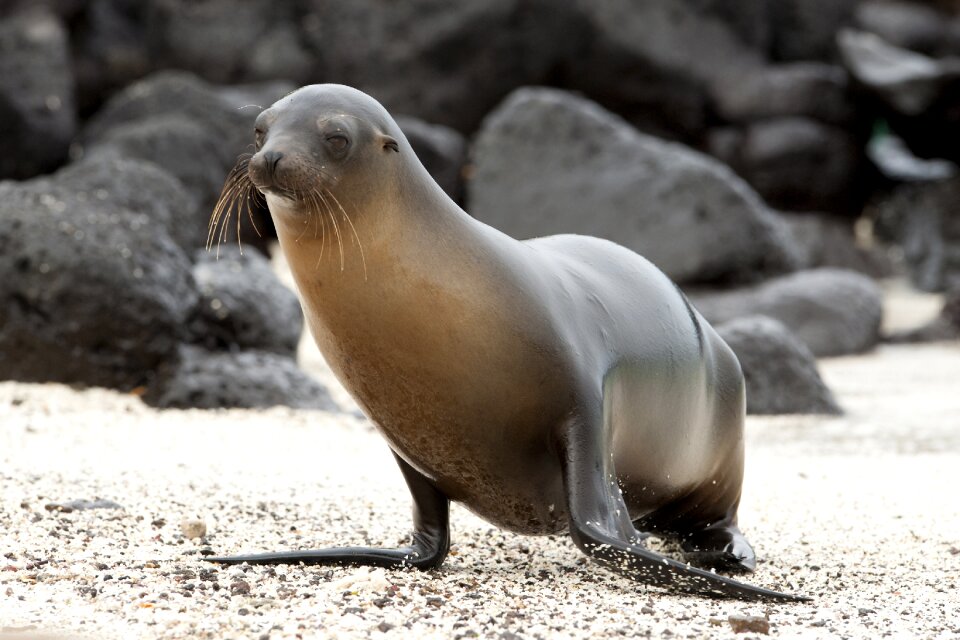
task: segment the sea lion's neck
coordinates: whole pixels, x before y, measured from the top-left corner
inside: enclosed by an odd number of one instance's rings
[[[488,249],[490,229],[469,217],[437,186],[424,170],[422,175],[400,176],[391,194],[385,196],[382,188],[359,203],[344,195],[329,204],[327,213],[320,217],[293,208],[294,203],[270,195],[268,199],[280,242],[303,300],[313,307],[307,311],[319,319],[334,322],[348,305],[352,314],[360,313],[365,304],[383,305],[385,292],[405,295],[408,305],[426,289],[462,288],[488,270],[497,256]]]

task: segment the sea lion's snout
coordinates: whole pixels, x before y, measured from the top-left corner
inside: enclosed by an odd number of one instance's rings
[[[277,186],[281,160],[285,157],[282,152],[273,150],[265,150],[257,153],[250,159],[248,170],[248,174],[251,181],[261,192],[268,191]]]
[[[265,170],[268,175],[274,175],[278,164],[283,157],[283,153],[276,151],[267,151],[262,154],[263,165]]]

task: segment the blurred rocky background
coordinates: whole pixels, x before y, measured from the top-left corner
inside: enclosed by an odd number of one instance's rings
[[[739,355],[748,381],[751,413],[842,412],[819,376],[815,359],[868,351],[880,341],[956,340],[960,330],[960,2],[889,0],[410,0],[2,0],[0,15],[0,379],[102,385],[136,393],[159,407],[271,406],[335,407],[325,388],[295,366],[302,325],[299,304],[272,269],[269,214],[257,206],[233,239],[212,254],[204,250],[209,215],[230,167],[250,145],[252,122],[259,110],[303,83],[338,82],[358,87],[381,101],[394,114],[435,179],[472,215],[518,238],[569,231],[606,237],[646,255],[678,282]],[[946,293],[943,315],[928,326],[882,336],[882,279],[905,278],[917,289]]]

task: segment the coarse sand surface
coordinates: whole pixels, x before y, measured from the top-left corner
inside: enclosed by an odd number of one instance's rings
[[[358,568],[214,566],[200,561],[204,552],[230,553],[354,544],[396,545],[407,541],[411,502],[385,444],[337,388],[344,414],[287,410],[159,411],[144,406],[137,397],[100,389],[75,390],[63,385],[0,382],[0,638],[239,638],[598,638],[607,637],[756,638],[762,631],[736,635],[730,617],[755,616],[778,638],[960,638],[960,342],[915,346],[884,346],[866,355],[820,361],[821,371],[847,413],[841,417],[749,417],[747,427],[747,471],[740,514],[741,527],[754,545],[760,561],[751,583],[813,596],[811,604],[759,604],[674,595],[613,575],[587,562],[566,537],[532,538],[501,532],[459,507],[452,509],[453,549],[442,569],[427,573]],[[329,372],[307,342],[300,358],[316,376],[329,381]],[[114,508],[64,510],[55,507],[76,500],[108,500]],[[192,519],[206,523],[206,537],[185,540],[181,526]],[[893,305],[932,308],[930,303],[893,291]]]

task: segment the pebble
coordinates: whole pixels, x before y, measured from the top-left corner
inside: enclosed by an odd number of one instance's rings
[[[92,501],[80,499],[62,503],[49,503],[44,505],[45,510],[66,513],[70,513],[74,511],[79,511],[95,509],[124,509],[121,505],[113,501],[100,499]]]
[[[754,632],[764,634],[769,634],[770,630],[770,623],[767,617],[733,614],[728,617],[728,622],[735,633],[743,633]]]
[[[195,519],[183,519],[180,524],[181,534],[188,539],[203,539],[207,534],[207,526],[205,520]]]

